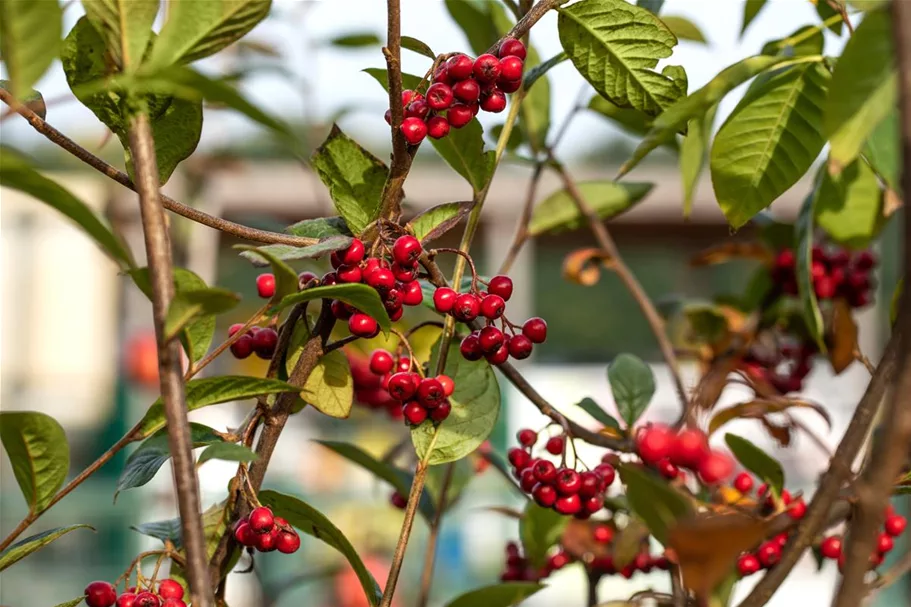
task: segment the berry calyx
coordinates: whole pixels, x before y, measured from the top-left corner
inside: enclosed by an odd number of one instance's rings
[[[91,607],[112,607],[115,603],[117,599],[117,594],[113,585],[105,581],[95,581],[88,584],[84,590],[86,606]]]
[[[533,318],[526,320],[522,328],[522,334],[528,338],[534,343],[542,343],[546,340],[547,332],[547,326],[545,320],[539,317],[533,317]]]
[[[407,142],[411,145],[419,145],[427,135],[427,127],[424,121],[420,118],[412,116],[404,119],[401,126],[401,130]]]
[[[267,299],[273,297],[275,293],[276,283],[274,275],[270,273],[264,273],[257,277],[256,282],[257,290],[259,297]]]
[[[142,592],[137,594],[132,605],[135,607],[159,607],[161,603],[158,596],[150,592]]]
[[[540,483],[549,485],[554,483],[557,478],[557,470],[555,466],[552,462],[545,460],[537,460],[532,467],[532,469],[536,480]]]
[[[366,338],[371,338],[375,336],[379,333],[379,327],[375,319],[366,314],[358,312],[352,315],[348,322],[349,331],[356,336]]]
[[[421,380],[416,392],[416,399],[426,408],[433,408],[439,405],[446,397],[442,384],[436,378],[425,378]]]

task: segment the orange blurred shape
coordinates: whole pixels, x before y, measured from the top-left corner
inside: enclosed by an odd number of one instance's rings
[[[159,384],[157,345],[154,331],[147,330],[136,333],[129,338],[124,350],[126,372],[130,380],[148,387],[153,387]]]
[[[365,595],[365,592],[357,575],[353,569],[348,568],[337,576],[335,580],[335,590],[337,597],[337,603],[332,607],[371,607]],[[390,566],[389,560],[374,556],[364,556],[363,561],[366,568],[382,587],[386,580]],[[401,607],[401,601],[394,597],[392,603],[392,607]]]

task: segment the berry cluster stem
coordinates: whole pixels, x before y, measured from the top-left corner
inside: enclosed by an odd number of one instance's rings
[[[184,382],[187,382],[199,373],[245,334],[249,331],[249,329],[259,322],[262,317],[272,304],[268,303],[262,307],[245,323],[243,327],[223,342],[197,363],[193,363],[187,371],[184,377]]]
[[[444,513],[447,507],[448,492],[453,478],[455,467],[455,463],[449,463],[447,467],[440,492],[439,502],[435,516],[432,522],[426,548],[420,586],[420,590],[417,607],[426,607],[428,603],[433,580],[433,573],[435,564],[437,543]]]

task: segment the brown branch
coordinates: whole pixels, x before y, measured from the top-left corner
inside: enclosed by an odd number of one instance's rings
[[[448,492],[453,478],[455,467],[455,463],[449,463],[447,467],[440,492],[439,504],[430,528],[430,532],[426,548],[420,587],[419,597],[417,607],[426,607],[429,601],[437,550],[437,543],[443,518],[447,505]]]
[[[415,518],[419,501],[423,491],[429,466],[425,461],[419,461],[416,468],[414,477],[406,506],[403,523],[393,556],[382,599],[379,607],[390,607],[401,570],[408,542]]]
[[[883,505],[891,494],[894,481],[901,471],[908,457],[908,447],[911,442],[911,331],[907,328],[911,320],[911,293],[906,289],[901,298],[898,323],[902,325],[902,331],[895,330],[901,340],[899,370],[890,398],[886,403],[882,417],[881,438],[874,441],[872,455],[856,484],[857,506],[847,538],[845,568],[834,607],[852,607],[861,603],[867,590],[864,579],[869,567],[869,557],[874,551],[877,533],[885,517]],[[903,165],[902,170],[902,187],[905,192],[911,191],[911,6],[906,2],[893,2],[891,7],[893,32],[899,78],[899,101]],[[904,213],[904,284],[911,284],[911,214]]]
[[[846,26],[850,34],[854,35],[854,27],[850,21],[844,1],[836,0],[825,0],[828,5],[839,15]]]
[[[31,126],[50,141],[101,173],[120,184],[134,191],[138,190],[130,177],[91,153],[45,121],[37,114],[27,107],[17,102],[8,91],[0,89],[0,99],[28,121]],[[301,247],[318,243],[317,239],[305,238],[255,229],[213,216],[183,204],[165,195],[160,194],[161,204],[168,210],[190,220],[242,239],[265,244],[283,244]]]
[[[400,0],[387,0],[387,42],[383,52],[386,60],[389,101],[391,115],[392,159],[388,177],[384,187],[379,217],[392,220],[399,214],[404,182],[409,172],[417,145],[410,151],[401,129],[404,113],[402,98],[401,47],[401,13]]]
[[[153,316],[158,346],[160,388],[167,424],[168,440],[181,523],[182,536],[187,556],[189,586],[193,604],[199,607],[214,607],[214,598],[207,574],[206,543],[201,512],[198,481],[195,469],[180,358],[180,343],[175,339],[168,340],[165,335],[165,318],[175,291],[169,238],[164,211],[160,203],[157,164],[151,127],[147,115],[139,113],[131,121],[129,132],[129,145],[136,171],[140,208],[152,294]]]

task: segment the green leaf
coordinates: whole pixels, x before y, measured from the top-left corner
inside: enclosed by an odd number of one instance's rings
[[[199,456],[197,460],[197,466],[200,466],[207,461],[214,459],[235,462],[251,462],[258,459],[258,455],[249,448],[244,445],[236,443],[220,442],[208,446]]]
[[[383,88],[388,94],[388,79],[387,70],[383,68],[365,68],[363,71],[375,79]],[[403,86],[404,89],[416,89],[423,78],[403,72],[402,74]]]
[[[691,212],[697,184],[705,164],[711,136],[717,106],[713,106],[706,113],[691,120],[688,125],[687,134],[682,143],[679,156],[679,168],[684,189],[683,216],[688,217]]]
[[[470,184],[475,192],[481,191],[492,177],[495,159],[495,151],[484,151],[483,128],[478,120],[473,120],[464,127],[452,130],[447,137],[440,139],[431,139],[432,145],[443,159]]]
[[[133,260],[128,250],[111,230],[88,206],[66,189],[35,171],[26,158],[14,150],[5,146],[0,146],[0,185],[21,191],[49,205],[74,222],[89,236],[113,259],[123,266],[129,267],[133,266]]]
[[[622,0],[584,0],[559,10],[558,27],[562,45],[579,72],[600,94],[619,106],[638,109],[650,115],[656,115],[679,99],[682,94],[676,79],[670,76],[666,69],[661,73],[654,70],[659,60],[670,56],[677,40],[668,28],[651,12],[631,5]]]
[[[598,181],[582,182],[577,184],[578,189],[587,203],[598,215],[603,220],[610,219],[626,211],[640,201],[651,191],[653,183],[620,183],[608,180]],[[559,190],[535,206],[529,225],[529,235],[536,236],[541,234],[575,229],[585,224],[585,218],[579,211],[574,201],[566,190]]]
[[[446,7],[450,15],[465,34],[473,52],[478,55],[485,53],[489,47],[497,41],[501,34],[490,13],[490,7],[493,3],[480,0],[446,0]]]
[[[511,583],[502,583],[479,588],[465,593],[448,602],[446,607],[512,607],[546,587],[542,584],[529,582],[513,582]]]
[[[430,208],[415,216],[405,227],[410,228],[416,237],[423,242],[428,242],[437,238],[456,226],[470,211],[473,205],[473,201],[443,203]]]
[[[610,364],[608,368],[608,377],[614,399],[621,417],[627,423],[627,427],[631,428],[648,407],[656,389],[654,375],[650,367],[636,356],[629,354],[619,354]]]
[[[35,535],[28,537],[13,544],[0,553],[0,571],[2,571],[34,552],[40,549],[66,534],[77,529],[84,528],[95,530],[94,528],[86,524],[78,524],[51,529]]]
[[[638,110],[627,108],[622,108],[600,96],[595,94],[589,102],[588,109],[592,110],[608,119],[628,134],[636,136],[645,136],[653,126],[653,118]],[[670,137],[667,143],[676,147],[676,139]]]
[[[206,558],[211,559],[228,527],[230,511],[227,507],[227,500],[212,505],[202,513],[204,535],[206,543]],[[187,575],[179,564],[172,560],[169,574],[169,578],[179,582],[184,588],[188,589]],[[242,552],[235,550],[229,558],[226,566],[228,570],[232,570]],[[177,518],[177,528],[180,529],[180,522]]]
[[[170,541],[179,549],[182,547],[182,539],[181,522],[180,517],[161,521],[149,522],[130,526],[130,529],[134,530],[143,535],[157,539],[163,542]]]
[[[835,67],[829,93],[824,108],[824,131],[830,141],[829,170],[837,171],[848,165],[860,153],[867,138],[875,127],[895,108],[897,96],[897,76],[893,50],[891,21],[888,13],[878,11],[867,14],[848,41]]]
[[[202,316],[212,316],[223,313],[233,308],[241,300],[237,294],[221,288],[207,288],[202,289],[177,292],[169,305],[165,322],[165,337],[168,341],[173,338],[193,321]]]
[[[817,344],[822,352],[826,353],[826,347],[823,335],[823,321],[816,297],[811,274],[812,252],[814,237],[814,221],[817,192],[811,192],[806,198],[802,206],[794,227],[795,240],[797,244],[796,251],[796,276],[798,287],[798,293],[808,332]]]
[[[254,246],[244,245],[234,245],[235,249],[248,252],[252,255],[258,255],[269,263],[275,278],[275,292],[270,301],[274,304],[281,302],[284,298],[293,294],[298,293],[299,287],[299,278],[297,273],[290,267],[264,247],[258,248]]]
[[[687,18],[680,16],[664,16],[660,19],[674,35],[680,40],[687,40],[704,44],[707,44],[707,40],[699,27]]]
[[[901,189],[900,178],[901,166],[901,157],[899,143],[899,112],[894,110],[874,128],[867,140],[863,152],[864,156],[876,173],[890,189],[897,192]]]
[[[525,75],[523,81],[523,87],[527,90],[531,89],[535,82],[556,66],[568,59],[568,56],[563,50],[546,61],[538,63],[535,66],[525,70]]]
[[[622,463],[619,467],[620,478],[626,486],[629,505],[631,509],[647,526],[652,535],[663,544],[667,545],[667,530],[678,520],[691,514],[692,508],[686,497],[650,472],[634,464]]]
[[[384,163],[364,149],[340,130],[337,125],[333,125],[331,132],[323,143],[316,151],[311,159],[312,166],[328,189],[335,207],[353,233],[359,234],[378,217],[384,187],[388,170]]]
[[[360,32],[362,33],[345,34],[331,39],[329,43],[334,46],[350,48],[357,48],[375,46],[379,46],[382,42],[376,34],[371,32]]]
[[[58,0],[0,0],[0,51],[10,84],[11,91],[14,97],[21,98],[25,96],[36,82],[40,79],[58,56],[62,32],[62,11]]]
[[[660,14],[660,11],[663,6],[665,0],[637,0],[637,6],[641,7],[656,15]]]
[[[748,27],[757,16],[766,3],[766,0],[746,0],[744,7],[743,20],[740,34],[742,36]]]
[[[838,11],[830,4],[828,0],[817,0],[816,5],[816,11],[822,21],[829,23],[828,28],[838,36],[842,36],[843,25],[843,21]],[[844,7],[844,0],[833,0],[839,3]]]
[[[762,48],[761,54],[786,57],[822,55],[825,41],[822,28],[814,26],[803,26],[788,37],[768,42]]]
[[[269,310],[268,314],[273,315],[291,306],[316,299],[338,299],[352,306],[376,319],[381,329],[386,333],[391,329],[391,323],[381,299],[375,289],[364,284],[340,284],[336,285],[309,288],[284,298]]]
[[[883,194],[876,176],[870,167],[859,157],[835,178],[827,172],[822,177],[815,205],[815,221],[834,241],[853,248],[866,248],[873,238],[877,236],[883,224]]]
[[[519,524],[519,533],[525,556],[534,567],[540,567],[544,565],[547,559],[547,553],[561,538],[570,519],[550,508],[544,508],[529,500],[526,506]]]
[[[356,573],[370,605],[376,607],[382,598],[382,593],[378,585],[349,541],[335,525],[320,512],[297,498],[268,490],[260,493],[259,498],[262,503],[272,508],[276,515],[283,517],[294,527],[334,548],[346,558]]]
[[[141,444],[128,458],[117,482],[114,498],[122,491],[142,486],[150,482],[171,456],[167,428],[161,428]],[[213,429],[204,425],[190,422],[191,440],[194,448],[201,447],[223,442],[223,439],[216,435]]]
[[[0,415],[0,439],[6,451],[15,477],[27,502],[31,514],[40,513],[46,508],[66,479],[70,463],[70,452],[65,432],[58,422],[52,417],[43,413],[27,411],[2,411]]]
[[[297,236],[321,239],[328,239],[334,236],[352,236],[343,218],[338,216],[304,220],[288,226],[284,231],[289,234]]]
[[[255,247],[249,247],[239,255],[252,262],[254,266],[262,267],[269,265],[258,252],[265,253],[278,260],[285,261],[292,261],[304,259],[315,259],[329,253],[347,248],[352,243],[352,237],[339,235],[329,237],[319,243],[303,247],[280,244],[267,245]]]
[[[409,36],[401,36],[401,47],[404,49],[410,50],[418,54],[422,55],[431,59],[435,59],[436,55],[433,51],[427,44],[416,38]]]
[[[282,381],[244,376],[220,376],[192,380],[186,383],[186,394],[187,410],[191,411],[216,404],[255,397],[262,395],[285,392],[298,392],[299,388]],[[141,420],[137,438],[145,438],[165,427],[165,418],[162,400],[158,398]]]
[[[316,442],[368,471],[378,478],[387,482],[401,495],[408,496],[413,482],[413,473],[402,469],[384,461],[378,460],[357,446],[349,443],[317,440]],[[428,523],[434,521],[436,510],[426,487],[417,507]]]
[[[739,436],[727,432],[724,439],[726,443],[739,463],[766,483],[775,490],[776,494],[780,495],[784,485],[784,473],[780,463],[760,449],[751,442]]]
[[[456,389],[449,399],[453,409],[448,418],[435,427],[432,423],[425,423],[411,430],[412,441],[419,459],[426,461],[432,466],[458,460],[475,450],[492,432],[497,420],[501,403],[499,385],[491,367],[486,361],[467,361],[461,356],[458,343],[450,344],[444,374],[453,379]],[[429,368],[435,368],[439,355],[439,341],[434,345]]]
[[[75,607],[81,604],[85,599],[84,595],[70,600],[59,604],[54,607]]]
[[[586,397],[575,405],[582,409],[593,418],[605,426],[618,432],[622,431],[620,424],[613,416],[608,413],[595,401],[591,397]]]
[[[452,509],[459,500],[468,484],[477,476],[473,463],[470,458],[463,458],[444,466],[436,466],[429,468],[425,483],[425,489],[436,509],[444,508],[444,513]],[[453,467],[449,484],[446,492],[444,504],[442,493],[449,466]]]
[[[159,9],[159,0],[83,0],[82,4],[89,20],[102,37],[116,64],[124,71],[129,71],[138,67],[142,60],[152,35],[152,27]]]
[[[353,402],[353,394],[354,386],[348,360],[343,352],[336,350],[323,355],[308,378],[300,395],[301,399],[326,415],[337,418],[348,418]]]
[[[155,68],[190,62],[212,55],[243,37],[268,15],[272,0],[207,0],[203,2],[184,1],[170,2],[166,21],[162,28],[148,63]]]
[[[829,77],[824,67],[816,62],[794,66],[773,77],[746,95],[715,136],[711,152],[711,174],[716,198],[729,223],[735,228],[740,228],[756,214],[767,207],[799,180],[810,167],[825,143],[822,133],[822,109]]]

